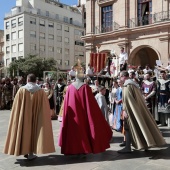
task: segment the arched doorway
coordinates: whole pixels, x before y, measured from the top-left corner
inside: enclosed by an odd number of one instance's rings
[[[144,67],[148,64],[150,68],[152,68],[153,69],[156,64],[156,60],[159,60],[159,56],[158,52],[151,47],[147,46],[141,46],[137,48],[131,53],[129,60],[129,64],[137,66],[142,65],[140,66]]]

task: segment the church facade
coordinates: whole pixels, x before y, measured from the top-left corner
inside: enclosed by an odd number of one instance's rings
[[[106,53],[109,57],[113,51],[116,56],[119,56],[121,47],[124,47],[126,52],[128,53],[128,63],[136,66],[140,65],[144,67],[147,63],[153,69],[157,59],[162,61],[164,68],[170,60],[170,1],[168,0],[123,0],[87,0],[86,3],[86,21],[86,35],[81,38],[86,42],[86,63],[90,62],[91,53]]]

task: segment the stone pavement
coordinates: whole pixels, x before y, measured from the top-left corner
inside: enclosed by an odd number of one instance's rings
[[[4,145],[8,124],[10,113],[9,111],[4,111],[0,110],[0,170],[11,170],[9,169],[18,170],[23,170],[27,169],[36,170],[40,170],[38,169],[45,170],[170,170],[170,130],[166,127],[162,127],[160,128],[164,137],[165,137],[167,144],[164,148],[155,148],[150,150],[146,152],[142,151],[133,150],[133,153],[129,154],[118,154],[116,151],[120,149],[119,144],[123,139],[121,133],[114,132],[113,137],[113,141],[111,144],[111,148],[106,151],[106,152],[94,155],[92,154],[85,156],[87,157],[69,156],[65,156],[60,154],[60,148],[57,141],[58,140],[60,123],[56,120],[52,121],[56,150],[56,152],[51,154],[45,155],[39,155],[39,157],[32,161],[28,161],[22,156],[18,157],[6,155],[2,153]]]

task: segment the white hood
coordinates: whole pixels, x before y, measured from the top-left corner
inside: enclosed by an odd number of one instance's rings
[[[28,83],[24,86],[20,88],[25,88],[27,90],[32,93],[34,93],[39,90],[42,89],[37,85],[35,84],[37,83],[28,82],[30,83]]]

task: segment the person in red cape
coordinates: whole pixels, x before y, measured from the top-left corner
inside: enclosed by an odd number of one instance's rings
[[[110,147],[110,141],[112,137],[112,133],[111,129],[105,119],[95,99],[91,89],[88,85],[83,82],[84,75],[82,70],[77,74],[76,81],[68,87],[64,101],[63,119],[62,124],[60,131],[59,141],[59,145],[61,148],[61,153],[67,155],[75,155],[92,153],[96,154],[97,153],[103,152]]]

